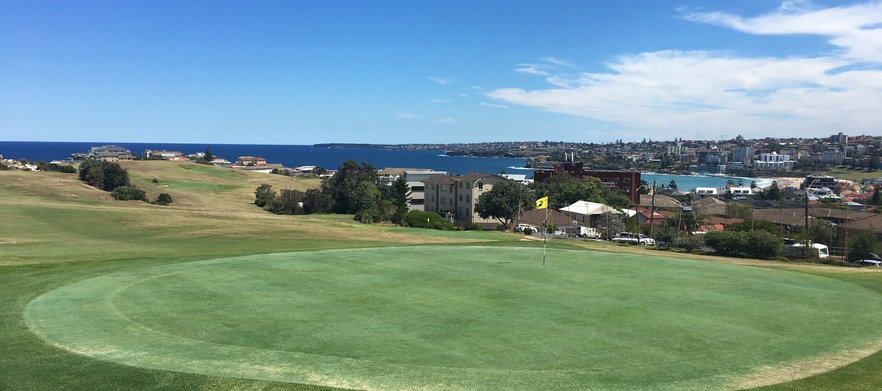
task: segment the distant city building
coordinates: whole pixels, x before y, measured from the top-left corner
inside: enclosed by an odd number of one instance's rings
[[[708,153],[705,158],[707,165],[726,165],[728,162],[728,154],[721,152],[715,152],[711,153]]]
[[[836,186],[836,182],[834,177],[830,176],[820,176],[810,175],[805,177],[802,188],[832,188]]]
[[[790,160],[790,155],[780,155],[774,152],[769,153],[762,153],[759,155],[759,159],[754,162],[754,168],[759,169],[789,170],[794,165],[794,161]]]
[[[836,135],[832,135],[830,138],[830,142],[834,144],[844,145],[847,144],[848,136],[843,134],[844,133],[840,132]]]
[[[732,148],[732,161],[736,163],[742,163],[743,166],[750,166],[753,160],[754,154],[754,148],[751,146],[740,146]]]
[[[821,162],[828,164],[842,164],[846,157],[846,152],[842,151],[837,147],[830,147],[821,155]]]

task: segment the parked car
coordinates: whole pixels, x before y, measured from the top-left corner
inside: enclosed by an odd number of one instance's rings
[[[873,253],[851,252],[847,257],[849,262],[858,265],[865,266],[869,266],[882,267],[882,258],[877,254]]]
[[[639,245],[655,245],[655,240],[645,235],[626,232],[622,232],[618,235],[610,240],[617,242]]]
[[[848,262],[855,262],[861,260],[871,260],[882,261],[882,257],[875,253],[861,252],[857,251],[853,251],[848,254],[847,258]]]
[[[525,224],[521,223],[523,224],[518,224],[515,229],[515,232],[521,233],[528,229],[533,233],[534,233],[538,232],[537,228],[534,227],[528,224]]]

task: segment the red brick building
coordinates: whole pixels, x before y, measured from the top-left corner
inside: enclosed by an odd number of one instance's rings
[[[569,162],[565,163],[557,163],[553,170],[540,170],[534,171],[534,182],[544,182],[555,174],[568,173],[574,178],[579,179],[585,177],[594,177],[599,179],[605,187],[614,187],[624,192],[632,202],[639,203],[639,196],[638,187],[640,186],[641,178],[640,172],[634,171],[589,170],[585,170],[582,162]]]

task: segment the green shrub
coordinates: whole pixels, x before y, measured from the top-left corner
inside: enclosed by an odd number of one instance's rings
[[[155,204],[162,205],[168,205],[172,203],[173,201],[171,196],[167,193],[160,193],[154,202]]]
[[[783,249],[783,244],[777,233],[773,233],[763,230],[745,232],[746,246],[743,252],[749,257],[759,259],[771,259],[781,254]]]
[[[451,222],[437,213],[412,210],[404,216],[404,222],[406,226],[418,228],[429,228],[441,230],[454,230],[455,228]]]
[[[146,193],[142,190],[132,185],[116,187],[111,193],[112,198],[123,201],[134,200],[147,201]]]
[[[689,253],[696,249],[701,248],[704,244],[704,239],[703,235],[687,235],[680,238],[675,241],[675,246],[684,249]]]
[[[477,223],[472,223],[470,227],[468,228],[471,230],[477,231],[481,231],[482,229],[481,225]]]

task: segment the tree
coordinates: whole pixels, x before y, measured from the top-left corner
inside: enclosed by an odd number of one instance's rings
[[[850,251],[864,253],[878,253],[879,248],[877,235],[872,231],[864,231],[849,240],[848,245]]]
[[[411,199],[410,197],[411,193],[410,187],[407,183],[407,179],[400,175],[388,188],[388,196],[386,197],[395,207],[391,220],[393,223],[400,224],[403,218],[408,211],[408,205]]]
[[[347,160],[340,166],[335,174],[322,183],[322,192],[330,196],[333,201],[332,211],[335,213],[346,214],[354,214],[360,211],[363,201],[356,199],[356,189],[360,183],[367,182],[372,183],[376,186],[378,179],[378,173],[375,167],[368,163],[359,164],[352,160]]]
[[[522,209],[527,210],[533,209],[535,198],[531,195],[526,186],[511,180],[507,180],[493,184],[491,189],[485,192],[477,198],[475,205],[475,210],[482,219],[493,218],[497,220],[507,228],[509,228],[512,222],[515,220]]]
[[[598,223],[598,227],[602,232],[604,236],[608,239],[616,235],[620,232],[625,231],[626,226],[624,221],[628,218],[620,213],[606,212],[601,214]]]
[[[678,189],[676,182],[673,180],[671,180],[669,184],[669,188],[676,190]]]
[[[811,227],[812,239],[815,243],[818,243],[830,245],[834,242],[837,235],[836,229],[833,224],[825,220],[815,219],[813,221],[813,226]]]
[[[359,182],[351,194],[353,211],[356,214],[368,211],[377,211],[382,198],[380,192],[375,183],[371,182]],[[367,222],[376,222],[379,214],[374,214],[370,219],[375,221],[360,220],[358,221]]]
[[[266,184],[260,184],[255,191],[255,205],[261,207],[265,206],[278,196],[272,188],[272,185]]]
[[[875,205],[879,205],[882,204],[882,193],[880,193],[880,191],[878,187],[874,190],[871,200],[871,204]]]
[[[105,191],[112,191],[118,187],[130,185],[128,172],[117,163],[93,160],[89,159],[80,164],[79,179],[90,185]]]
[[[212,152],[210,147],[207,147],[205,152],[204,155],[204,159],[209,162],[213,161],[215,159],[215,155]]]
[[[783,197],[782,193],[778,186],[777,181],[773,181],[769,188],[763,192],[763,198],[770,200],[781,201]]]

